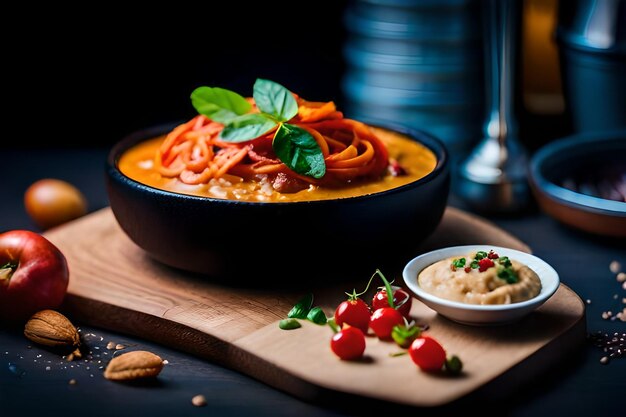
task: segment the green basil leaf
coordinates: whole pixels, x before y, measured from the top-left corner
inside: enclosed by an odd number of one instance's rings
[[[220,123],[226,123],[238,116],[248,113],[252,107],[249,102],[242,96],[232,91],[216,87],[214,88],[203,86],[195,89],[191,95],[192,104],[199,114],[204,115],[213,120]]]
[[[243,142],[258,138],[259,137],[273,129],[278,124],[266,116],[254,113],[255,114],[246,114],[232,119],[223,129],[219,135],[220,139],[227,142]]]
[[[447,358],[444,364],[444,370],[448,373],[452,375],[457,375],[461,373],[463,368],[463,364],[461,360],[458,356],[454,355],[451,355],[453,356]]]
[[[319,325],[324,325],[326,324],[328,320],[323,310],[319,307],[315,307],[311,309],[307,315],[307,320]]]
[[[301,326],[301,324],[296,319],[290,318],[291,319],[286,319],[280,320],[279,324],[279,328],[285,330],[291,330],[302,327]]]
[[[300,127],[288,124],[281,124],[274,137],[272,145],[275,153],[280,160],[288,167],[299,174],[310,176],[314,178],[320,178],[324,176],[326,172],[326,167],[321,149],[311,134]]]
[[[257,107],[264,113],[271,115],[279,121],[285,122],[294,117],[298,112],[298,105],[292,93],[286,88],[279,84],[269,80],[257,79],[253,88],[253,96]]]
[[[287,316],[289,318],[295,318],[306,319],[308,314],[311,309],[313,301],[313,295],[309,293],[297,302],[294,306],[289,312]]]

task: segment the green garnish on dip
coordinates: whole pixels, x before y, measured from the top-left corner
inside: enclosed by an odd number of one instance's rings
[[[511,262],[508,257],[499,257],[498,260],[498,270],[497,274],[498,278],[505,280],[507,283],[511,284],[518,283],[519,279],[516,272],[514,270]]]
[[[460,259],[455,259],[452,263],[452,265],[456,268],[464,268],[466,264],[466,259],[464,258],[458,258]]]
[[[489,252],[481,251],[476,252],[469,266],[466,266],[466,259],[462,258],[454,259],[451,264],[451,270],[454,271],[459,268],[464,268],[465,272],[469,273],[472,269],[478,269],[481,273],[492,267],[497,267],[497,277],[505,281],[509,284],[517,283],[519,279],[509,258],[505,256],[501,257],[491,249]]]

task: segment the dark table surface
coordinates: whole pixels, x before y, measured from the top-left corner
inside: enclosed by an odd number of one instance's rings
[[[157,415],[178,416],[193,415],[318,416],[380,414],[381,410],[363,410],[357,402],[319,405],[306,402],[267,386],[246,376],[185,353],[130,336],[76,323],[93,356],[89,361],[65,362],[56,354],[33,344],[22,335],[19,329],[0,328],[0,416],[69,415],[77,414],[110,416],[131,415]],[[602,319],[602,313],[608,310],[619,311],[625,306],[622,301],[626,294],[608,267],[616,259],[626,271],[626,242],[586,235],[559,224],[532,207],[528,212],[515,216],[489,218],[494,222],[529,245],[535,254],[551,264],[558,272],[563,283],[569,286],[584,300],[589,300],[586,319],[588,332],[626,332],[626,322]],[[600,364],[601,350],[587,342],[575,356],[567,357],[544,371],[541,378],[521,386],[511,395],[486,405],[494,414],[522,416],[553,415],[624,415],[626,408],[626,358],[615,359],[606,365]],[[0,204],[0,230],[28,229],[40,232],[27,216],[23,207],[23,193],[33,181],[45,177],[65,179],[78,187],[87,196],[90,212],[108,205],[103,174],[106,149],[66,150],[13,150],[4,152],[0,172],[3,183]],[[154,384],[125,384],[108,381],[103,376],[103,369],[113,352],[105,347],[111,341],[133,348],[153,351],[169,362]],[[207,407],[193,407],[190,399],[197,394],[205,395]],[[463,204],[451,196],[451,204],[463,208]],[[77,380],[75,385],[68,384],[71,379]]]

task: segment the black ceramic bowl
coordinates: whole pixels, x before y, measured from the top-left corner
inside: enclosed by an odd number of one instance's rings
[[[579,134],[548,143],[535,153],[531,159],[529,174],[530,185],[540,207],[548,214],[563,223],[586,232],[604,236],[626,237],[626,202],[622,199],[626,190],[626,130],[617,130]]]
[[[134,144],[168,132],[173,126],[162,126],[134,133],[120,142],[110,151],[106,168],[108,193],[111,207],[120,226],[133,241],[155,259],[170,266],[211,276],[249,282],[257,280],[311,280],[350,274],[352,278],[361,278],[386,265],[401,265],[413,254],[412,250],[431,233],[440,221],[447,202],[450,181],[447,155],[444,145],[437,139],[425,133],[398,127],[384,127],[407,135],[432,150],[438,161],[435,170],[422,179],[398,188],[370,195],[332,200],[279,203],[245,202],[192,196],[161,190],[142,184],[123,175],[118,168],[119,157]]]

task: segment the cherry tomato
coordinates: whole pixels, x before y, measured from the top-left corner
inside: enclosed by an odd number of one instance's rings
[[[446,354],[444,349],[438,341],[428,336],[422,336],[414,340],[409,349],[410,356],[414,363],[418,365],[423,371],[430,372],[440,371],[444,365],[446,358]]]
[[[368,327],[370,322],[371,313],[367,304],[361,299],[357,298],[347,300],[340,303],[336,310],[334,316],[335,322],[340,328],[345,324],[355,327],[363,332],[363,334],[367,334]]]
[[[385,307],[376,310],[371,317],[369,326],[380,339],[389,339],[391,335],[394,326],[404,324],[404,318],[400,312],[393,308],[389,307]]]
[[[87,213],[87,205],[85,197],[78,189],[68,182],[56,179],[42,179],[29,186],[24,195],[24,201],[26,212],[39,227],[43,229],[47,229],[77,218]]]
[[[366,345],[365,337],[362,331],[353,326],[347,326],[334,335],[331,340],[330,346],[332,351],[341,359],[346,360],[358,359],[363,355]]]
[[[412,302],[412,298],[410,296],[406,291],[401,288],[395,288],[393,294],[393,301],[395,306],[401,305],[397,309],[404,317],[409,318],[410,311]],[[390,307],[389,306],[386,289],[380,289],[374,296],[372,302],[372,308],[374,311],[380,308]]]

